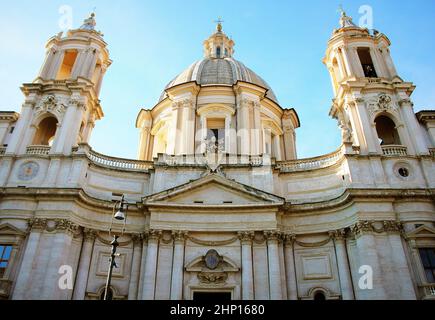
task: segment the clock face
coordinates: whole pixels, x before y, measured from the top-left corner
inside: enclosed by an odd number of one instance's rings
[[[21,165],[18,172],[18,177],[20,180],[27,181],[32,180],[37,175],[39,170],[39,166],[38,163],[34,162],[28,162]]]

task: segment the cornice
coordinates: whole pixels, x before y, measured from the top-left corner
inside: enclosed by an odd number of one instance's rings
[[[435,189],[378,189],[348,188],[339,196],[335,198],[317,202],[307,203],[293,203],[287,202],[283,207],[284,214],[310,214],[333,210],[339,208],[345,208],[357,202],[366,201],[397,201],[401,200],[416,201],[417,199],[425,201],[435,201]]]

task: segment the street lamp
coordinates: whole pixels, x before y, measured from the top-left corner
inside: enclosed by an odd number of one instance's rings
[[[112,275],[113,271],[113,267],[117,267],[116,264],[115,257],[120,255],[115,253],[119,245],[118,241],[119,235],[114,234],[113,239],[110,244],[111,244],[111,254],[109,260],[109,266],[108,273],[106,281],[104,296],[104,300],[112,300],[112,295],[109,295],[110,288]],[[113,235],[112,234],[112,228],[114,219],[120,222],[123,222],[123,228],[122,226],[121,237],[124,233],[126,224],[127,216],[128,203],[124,202],[124,194],[119,201],[115,202],[109,230],[109,236]]]

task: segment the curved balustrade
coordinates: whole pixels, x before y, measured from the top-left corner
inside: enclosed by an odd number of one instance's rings
[[[296,160],[284,161],[280,161],[276,163],[276,168],[283,172],[295,172],[302,171],[319,169],[329,167],[336,163],[342,158],[343,154],[341,148],[340,149],[332,153],[322,156],[311,158]]]
[[[91,149],[87,154],[88,158],[95,164],[110,168],[122,170],[145,171],[153,167],[153,162],[149,161],[131,160],[132,159],[117,158],[104,155],[96,152]]]
[[[399,145],[385,145],[381,146],[384,156],[406,156],[407,154],[407,149],[405,146]]]

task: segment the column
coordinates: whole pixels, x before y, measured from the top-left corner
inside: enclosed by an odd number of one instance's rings
[[[172,109],[172,118],[170,127],[169,132],[167,150],[166,148],[166,153],[171,154],[177,154],[177,152],[179,148],[179,138],[178,121],[180,109],[180,103],[178,102],[173,102]]]
[[[279,232],[275,231],[266,231],[265,234],[267,238],[268,255],[269,275],[270,297],[271,300],[282,300],[282,293],[281,282],[280,267],[278,247],[279,236]]]
[[[369,221],[361,221],[351,228],[355,236],[358,259],[358,263],[356,266],[355,274],[357,279],[362,275],[357,273],[361,265],[367,265],[371,267],[373,271],[373,290],[365,290],[359,289],[359,286],[355,286],[356,294],[356,299],[361,300],[383,300],[388,298],[386,291],[383,284],[384,279],[378,254],[378,250],[373,232],[373,227]]]
[[[272,143],[273,143],[274,153],[276,160],[278,161],[282,160],[281,153],[281,147],[280,138],[282,138],[278,135],[274,135]]]
[[[357,114],[364,139],[365,137],[366,144],[366,149],[367,147],[366,153],[378,153],[378,149],[379,145],[375,134],[374,129],[371,124],[370,120],[367,114],[367,110],[365,107],[364,100],[360,98],[356,98],[354,102],[355,106],[355,110]]]
[[[40,288],[38,299],[49,300],[67,300],[70,296],[70,290],[63,290],[59,288],[59,268],[63,265],[67,265],[73,236],[78,231],[78,226],[67,220],[55,220],[56,225],[55,226],[56,233],[53,239],[53,243],[51,247],[49,262],[47,267],[44,271],[45,275],[42,284],[42,288]]]
[[[238,128],[237,128],[239,139],[239,154],[244,155],[249,155],[250,153],[249,127],[249,122],[248,103],[253,103],[245,98],[240,99],[237,112],[238,119],[237,124]]]
[[[42,79],[47,79],[48,71],[53,60],[55,50],[52,48],[50,48],[47,53],[45,59],[45,60],[40,70],[39,75]]]
[[[79,75],[83,61],[86,57],[86,53],[84,50],[80,50],[75,61],[71,74],[71,79],[77,79],[77,78]]]
[[[342,295],[342,300],[353,300],[354,298],[352,283],[350,272],[346,247],[345,240],[345,231],[342,229],[330,233],[334,240],[335,251],[336,253],[337,262],[340,284]]]
[[[341,51],[343,58],[347,74],[349,75],[347,76],[356,76],[356,75],[352,67],[352,61],[351,61],[347,51],[347,48],[345,47],[341,47]]]
[[[137,300],[140,271],[141,261],[142,241],[141,236],[137,234],[134,234],[130,237],[132,238],[133,246],[132,269],[131,270],[129,287],[128,296],[128,300]]]
[[[56,79],[57,75],[58,72],[64,57],[64,51],[55,51],[53,54],[54,56],[49,70],[46,78],[49,79]]]
[[[77,275],[74,287],[73,300],[84,300],[85,296],[88,278],[89,274],[89,270],[91,262],[94,244],[97,233],[96,231],[91,229],[85,228],[83,231],[83,241],[79,264],[77,272]]]
[[[261,153],[261,128],[261,121],[260,116],[261,104],[257,101],[253,103],[251,112],[253,113],[253,122],[251,125],[250,131],[251,147],[251,155],[260,155]]]
[[[404,121],[413,142],[417,154],[428,154],[428,146],[427,146],[421,130],[421,128],[416,118],[413,108],[413,104],[409,98],[405,98],[407,99],[402,99],[399,103],[401,108],[401,112],[404,118]]]
[[[185,238],[187,233],[183,231],[173,231],[174,243],[174,249],[172,269],[171,289],[170,298],[172,300],[183,300],[183,286],[184,264],[184,260]]]
[[[254,234],[253,232],[241,232],[240,231],[238,235],[241,243],[242,267],[242,300],[254,300],[254,285],[253,272],[252,249],[252,241]]]
[[[181,123],[182,127],[182,133],[183,137],[181,153],[183,154],[194,155],[195,126],[195,105],[193,99],[187,99],[183,100],[183,119]]]
[[[147,257],[145,267],[145,271],[143,280],[143,284],[142,299],[145,300],[154,300],[155,290],[156,274],[159,240],[161,233],[152,229],[149,234],[148,243]]]
[[[142,244],[141,265],[140,270],[139,285],[137,299],[142,301],[143,285],[145,273],[145,270],[148,246],[148,233],[146,232],[141,235],[142,239]]]
[[[403,245],[402,238],[400,232],[400,224],[393,222],[387,222],[384,226],[389,234],[388,233],[389,242],[392,248],[391,253],[395,271],[396,276],[395,278],[398,283],[398,287],[400,288],[400,292],[398,294],[398,299],[414,300],[417,298],[415,292],[411,274],[406,257],[405,249]]]
[[[30,120],[32,115],[32,111],[33,103],[24,103],[22,107],[20,116],[15,127],[14,133],[12,135],[6,151],[6,155],[7,154],[17,153],[19,148],[21,144],[26,131],[30,124]]]
[[[296,300],[298,299],[296,271],[295,272],[294,251],[294,245],[295,235],[291,234],[287,234],[285,237],[284,248],[284,252],[285,264],[287,287],[287,295],[289,300]]]
[[[27,240],[26,248],[23,254],[23,259],[20,266],[12,297],[13,300],[22,300],[26,298],[27,290],[31,284],[30,282],[32,278],[32,268],[34,260],[37,254],[38,245],[40,240],[41,234],[45,229],[47,221],[46,219],[42,219],[36,218],[29,222],[31,230],[29,236]]]
[[[361,78],[365,77],[364,71],[358,54],[356,46],[352,48],[350,48],[349,57],[351,59],[351,63],[353,67],[354,73],[356,77],[361,77]]]
[[[382,51],[382,56],[384,57],[386,64],[387,67],[391,75],[391,77],[393,77],[397,76],[397,72],[393,62],[388,48],[383,48]]]

